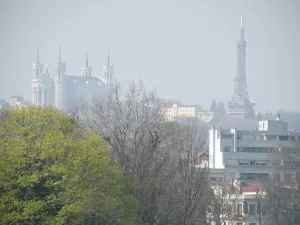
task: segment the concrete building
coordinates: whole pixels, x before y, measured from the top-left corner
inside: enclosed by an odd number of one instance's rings
[[[300,132],[293,132],[288,130],[288,124],[281,119],[279,114],[275,120],[266,120],[258,122],[258,126],[256,130],[239,130],[234,128],[230,129],[225,129],[213,127],[209,132],[209,168],[212,177],[218,178],[238,180],[264,180],[270,175],[275,176],[280,181],[287,182],[295,180],[296,172],[292,164],[298,159],[294,158],[299,156],[299,148]]]
[[[107,65],[103,67],[102,75],[98,76],[92,76],[92,69],[89,65],[88,60],[88,54],[86,49],[86,53],[84,66],[81,70],[81,75],[79,76],[70,75],[66,74],[66,63],[62,62],[61,51],[60,49],[57,63],[55,63],[55,69],[52,73],[48,70],[48,66],[40,62],[38,50],[36,63],[34,63],[32,68],[33,72],[32,87],[32,102],[34,105],[47,106],[52,106],[63,112],[68,112],[81,103],[79,102],[85,102],[89,103],[93,101],[93,99],[102,97],[110,86],[112,82],[113,72],[113,67],[110,65],[109,54],[108,57]]]

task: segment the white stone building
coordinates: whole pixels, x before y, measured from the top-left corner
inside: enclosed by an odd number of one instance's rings
[[[235,183],[228,182],[225,188],[224,184],[226,183],[212,185],[212,189],[216,197],[212,204],[207,207],[206,217],[207,223],[212,225],[216,225],[218,220],[221,224],[234,225],[270,225],[270,215],[268,211],[268,206],[266,200],[266,195],[261,184],[256,182],[233,182]],[[221,211],[215,211],[216,209]]]
[[[39,53],[38,51],[36,63],[34,63],[32,68],[33,72],[32,87],[32,102],[34,105],[47,106],[52,106],[63,112],[69,112],[75,107],[79,105],[81,101],[89,103],[93,101],[94,98],[101,98],[112,83],[113,67],[110,65],[109,56],[108,57],[107,65],[103,67],[103,74],[100,76],[92,76],[92,69],[88,63],[88,55],[86,50],[86,58],[84,67],[81,70],[81,76],[70,75],[66,74],[66,63],[62,62],[61,53],[59,49],[59,54],[58,61],[55,65],[55,69],[52,73],[48,70],[48,66],[40,62],[39,57]]]
[[[166,120],[170,122],[176,121],[177,118],[194,118],[196,117],[199,110],[200,106],[194,105],[182,105],[174,104],[170,107],[165,108],[164,107],[163,112],[165,115]]]

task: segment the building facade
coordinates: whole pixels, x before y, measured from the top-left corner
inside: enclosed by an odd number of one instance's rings
[[[219,224],[234,225],[270,225],[270,215],[268,211],[268,205],[266,199],[266,194],[263,190],[262,185],[258,183],[248,182],[235,182],[233,183],[229,182],[220,184],[216,183],[211,186],[215,196],[214,200],[211,205],[207,206],[206,219],[208,224],[213,225]]]
[[[216,224],[216,219],[221,218],[225,224],[244,225],[258,225],[271,224],[272,219],[267,200],[267,195],[264,183],[269,181],[278,183],[287,190],[298,190],[296,175],[297,176],[296,164],[300,161],[300,132],[293,131],[289,131],[287,122],[283,121],[278,114],[276,119],[259,121],[255,130],[224,129],[220,128],[212,127],[209,132],[209,174],[212,188],[215,192],[216,199],[222,199],[222,204],[226,205],[217,216],[214,210],[221,208],[213,204],[207,214],[207,221],[211,224]],[[224,183],[232,188],[224,194]],[[226,209],[230,206],[230,210]]]
[[[293,164],[299,155],[299,150],[300,132],[289,131],[287,123],[280,119],[280,115],[278,115],[276,120],[266,120],[258,122],[258,128],[255,130],[238,130],[234,128],[229,130],[215,127],[211,128],[209,132],[209,167],[212,174],[224,174],[224,179],[243,180],[263,180],[272,175],[277,177],[275,178],[281,182],[295,180],[296,173],[293,167]]]
[[[175,119],[184,118],[194,118],[196,117],[199,110],[200,106],[190,105],[181,105],[173,104],[173,106],[169,107],[163,109],[163,112],[167,121],[172,122],[177,120]]]
[[[101,98],[112,84],[113,74],[113,67],[110,65],[109,54],[108,57],[107,65],[103,67],[102,75],[98,76],[92,76],[92,69],[89,65],[88,60],[88,53],[86,49],[85,65],[81,70],[81,76],[68,75],[66,72],[66,63],[62,62],[61,51],[60,49],[57,63],[55,63],[55,69],[51,73],[48,69],[48,66],[40,62],[38,51],[36,62],[32,66],[33,75],[32,84],[32,101],[33,105],[46,106],[52,106],[63,112],[69,112],[76,107],[82,102],[91,103],[94,99]]]

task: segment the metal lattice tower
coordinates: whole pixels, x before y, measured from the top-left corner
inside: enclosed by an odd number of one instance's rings
[[[243,16],[242,18],[241,16],[240,38],[240,39],[237,44],[237,68],[236,75],[234,81],[235,82],[233,96],[232,95],[232,100],[228,105],[229,113],[237,114],[238,113],[242,113],[246,115],[252,115],[254,112],[253,108],[254,104],[249,101],[248,91],[247,90],[246,69],[246,49],[247,43],[244,38]]]

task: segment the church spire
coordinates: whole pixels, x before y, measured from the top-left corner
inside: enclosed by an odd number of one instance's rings
[[[110,52],[108,48],[107,61],[106,67],[105,65],[103,68],[103,76],[104,74],[105,84],[107,84],[109,87],[112,82],[113,71],[113,67],[110,63]]]
[[[49,74],[48,68],[48,64],[45,64],[45,70],[46,74]]]
[[[62,63],[62,54],[61,45],[59,45],[58,54],[58,62],[56,64],[56,76],[59,77],[63,76],[65,73],[66,69],[66,65],[63,61]]]
[[[91,77],[92,69],[93,68],[89,67],[88,58],[88,51],[86,47],[85,49],[85,64],[83,68],[82,67],[81,72],[82,76],[89,77]]]

